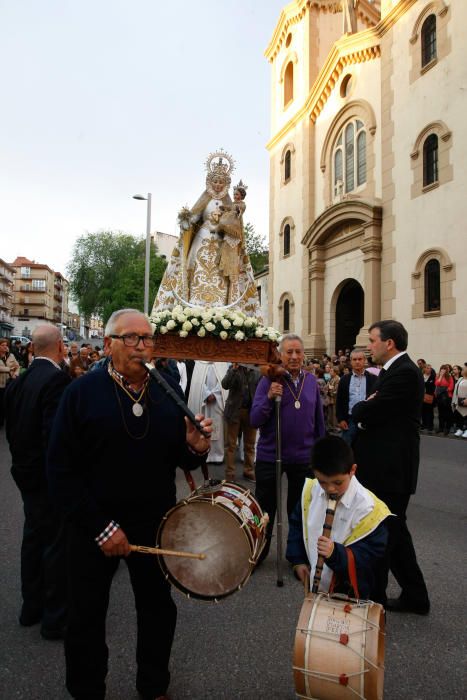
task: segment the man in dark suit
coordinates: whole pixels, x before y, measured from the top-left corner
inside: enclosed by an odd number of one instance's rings
[[[21,625],[28,626],[41,622],[41,635],[46,639],[62,638],[66,611],[65,602],[66,594],[63,531],[61,522],[49,500],[46,478],[46,449],[55,413],[63,391],[70,381],[68,374],[61,370],[59,364],[63,356],[63,343],[59,330],[51,324],[40,324],[34,331],[32,336],[34,359],[26,372],[8,386],[5,399],[6,419],[6,434],[12,457],[11,473],[21,493],[25,516],[21,556],[21,584],[23,603],[19,619]]]
[[[406,512],[411,494],[415,493],[419,466],[419,429],[424,390],[424,382],[419,369],[406,353],[408,334],[403,325],[395,321],[388,320],[375,322],[369,329],[369,346],[374,362],[384,365],[377,381],[374,394],[353,407],[353,417],[360,427],[354,445],[359,481],[385,502],[396,517],[388,519],[389,539],[386,561],[379,571],[379,588],[377,600],[386,606],[388,610],[425,614],[429,613],[430,603],[423,575],[418,565],[412,539],[406,523]],[[385,599],[389,567],[401,588],[400,598],[395,599]]]
[[[373,392],[377,377],[365,370],[365,355],[363,351],[355,349],[350,353],[351,369],[351,373],[342,377],[339,382],[337,391],[336,402],[336,417],[338,425],[342,432],[341,437],[350,445],[352,445],[357,432],[357,425],[352,416],[352,411],[355,404],[368,398]]]

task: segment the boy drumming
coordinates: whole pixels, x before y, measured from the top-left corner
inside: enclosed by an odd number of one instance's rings
[[[373,568],[377,559],[383,557],[387,542],[387,529],[385,520],[391,513],[385,504],[359,483],[355,475],[357,469],[351,448],[340,437],[330,436],[317,441],[312,449],[311,464],[316,478],[306,479],[301,498],[290,518],[286,557],[294,566],[295,575],[303,582],[310,573],[314,574],[319,554],[325,558],[319,591],[328,592],[334,576],[334,592],[354,595],[349,579],[346,547],[350,547],[354,556],[360,598],[371,599],[374,581]],[[328,537],[322,535],[327,506],[329,498],[337,498],[337,504],[331,531]]]

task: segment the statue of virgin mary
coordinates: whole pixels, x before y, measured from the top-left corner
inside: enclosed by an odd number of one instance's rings
[[[206,189],[191,209],[183,208],[179,214],[180,236],[176,246],[173,251],[154,303],[152,313],[171,308],[177,305],[187,306],[232,308],[242,311],[249,316],[260,317],[260,309],[252,267],[245,249],[243,237],[236,244],[236,263],[230,264],[228,274],[222,262],[222,246],[225,234],[222,228],[222,220],[224,212],[232,210],[233,205],[229,192],[234,163],[230,155],[221,150],[209,155],[206,164]],[[245,193],[245,186],[241,183]]]

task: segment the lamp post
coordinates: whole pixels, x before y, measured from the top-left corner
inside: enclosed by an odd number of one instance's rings
[[[151,193],[148,193],[147,197],[140,194],[133,195],[133,199],[147,201],[147,217],[146,238],[145,261],[144,291],[144,313],[148,316],[149,306],[149,283],[150,261],[150,256],[151,236],[150,232],[151,222]]]

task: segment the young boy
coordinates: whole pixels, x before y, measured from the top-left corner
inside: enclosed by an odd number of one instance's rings
[[[363,599],[371,599],[374,582],[374,568],[376,561],[384,556],[387,540],[387,529],[385,521],[390,512],[386,505],[358,482],[355,475],[357,469],[351,448],[340,437],[330,436],[317,441],[312,450],[311,464],[315,475],[315,479],[306,479],[301,500],[291,515],[286,557],[294,566],[295,575],[304,582],[307,575],[312,582],[319,553],[325,557],[319,591],[328,592],[334,574],[334,592],[355,596],[349,580],[346,548],[350,547],[355,559],[359,596]],[[337,496],[337,503],[330,537],[322,535],[328,500],[330,496]]]

